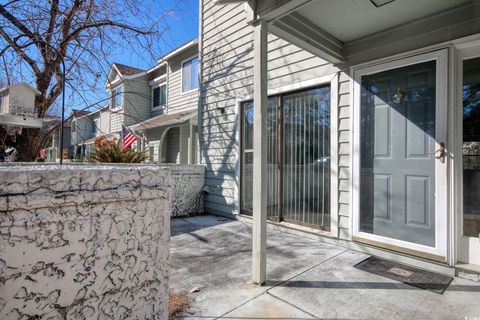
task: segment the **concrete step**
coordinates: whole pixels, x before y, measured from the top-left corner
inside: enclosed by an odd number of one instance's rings
[[[458,277],[473,281],[480,282],[480,265],[476,265],[463,263],[457,263],[455,266],[455,273]]]

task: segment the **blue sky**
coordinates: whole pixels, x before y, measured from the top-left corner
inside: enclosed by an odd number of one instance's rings
[[[165,20],[166,30],[162,38],[162,42],[159,47],[160,55],[164,54],[188,41],[198,37],[198,0],[155,0],[154,2],[158,7],[158,11],[170,12]],[[152,68],[154,61],[146,61],[141,57],[134,53],[124,51],[120,49],[112,57],[112,61],[144,69]]]
[[[156,61],[163,55],[194,38],[198,38],[198,0],[153,0],[156,12],[168,12],[162,24],[166,29],[156,49],[158,56],[153,58],[147,54],[143,54],[126,49],[119,48],[113,51],[109,63],[116,62],[146,70],[153,67]],[[81,98],[77,96],[75,99],[75,105],[66,105],[66,116],[70,115],[70,108],[81,109],[96,102],[108,98],[107,93],[103,88],[103,84],[105,83],[107,70],[98,70],[102,77],[98,79],[97,93],[92,91],[89,95],[83,94]],[[107,103],[104,101],[89,110],[94,110],[103,106]],[[67,87],[67,96],[71,89]],[[61,102],[58,98],[57,105]],[[151,0],[144,0],[150,2]]]

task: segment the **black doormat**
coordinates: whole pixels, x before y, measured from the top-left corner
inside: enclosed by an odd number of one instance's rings
[[[382,276],[420,288],[442,294],[454,278],[447,276],[420,269],[395,262],[372,256],[355,265],[356,268]]]

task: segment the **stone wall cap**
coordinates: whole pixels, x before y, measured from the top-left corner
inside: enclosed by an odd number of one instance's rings
[[[170,171],[170,167],[161,165],[143,164],[90,164],[92,163],[84,164],[70,164],[72,163],[61,165],[53,163],[50,164],[46,163],[25,163],[17,162],[15,163],[4,163],[0,164],[0,172],[5,171],[17,171],[26,172],[33,171],[72,170],[119,170],[123,171],[128,170],[128,171],[133,170],[161,170]]]

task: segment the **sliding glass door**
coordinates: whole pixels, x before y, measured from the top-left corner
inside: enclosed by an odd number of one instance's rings
[[[276,221],[285,221],[314,227],[326,230],[330,229],[330,86],[324,86],[313,89],[269,98],[267,117],[268,203],[268,217]],[[242,182],[241,209],[243,213],[251,213],[252,209],[253,149],[253,102],[245,102],[242,107]]]

